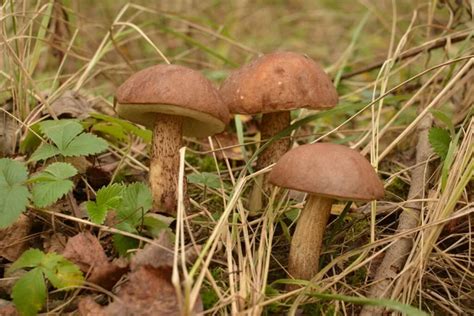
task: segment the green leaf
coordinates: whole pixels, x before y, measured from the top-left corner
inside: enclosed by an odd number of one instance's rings
[[[152,134],[150,130],[148,130],[140,128],[133,124],[127,121],[117,118],[102,114],[96,113],[91,113],[91,117],[121,126],[124,130],[141,138],[146,142],[149,143],[151,142]]]
[[[152,205],[152,196],[149,187],[142,183],[137,183],[129,184],[123,191],[123,198],[122,202],[117,209],[117,217],[121,223],[126,222],[130,223],[134,228],[141,223],[143,215],[147,213],[151,209]]]
[[[83,131],[83,126],[76,120],[65,119],[61,120],[52,120],[44,121],[39,123],[41,130],[48,138],[52,140],[59,150],[62,151],[66,148],[73,139]]]
[[[99,153],[107,149],[108,145],[105,140],[90,133],[83,133],[83,126],[76,120],[48,120],[50,121],[39,122],[40,129],[47,138],[51,140],[54,144],[43,144],[35,151],[30,159],[32,161],[44,160],[59,154],[67,157],[84,156]]]
[[[33,201],[36,206],[41,207],[45,207],[52,204],[62,197],[72,189],[74,185],[72,181],[67,179],[77,174],[77,170],[71,165],[67,163],[58,162],[50,165],[43,171],[30,179],[31,182],[34,182],[32,189]]]
[[[450,146],[451,140],[451,136],[448,130],[434,127],[430,129],[429,134],[429,141],[433,149],[438,156],[443,160],[446,158]]]
[[[41,310],[46,300],[47,292],[43,274],[40,269],[36,268],[23,275],[15,284],[12,290],[12,296],[14,304],[21,315],[36,315],[39,310]]]
[[[121,125],[115,123],[107,122],[100,122],[93,125],[92,130],[96,132],[100,132],[111,136],[121,141],[126,140],[127,136],[124,129]]]
[[[41,268],[44,273],[53,286],[58,289],[62,289],[70,287],[76,287],[82,284],[84,280],[82,273],[79,268],[79,267],[63,257],[64,256],[54,253],[48,253],[44,258],[41,265]]]
[[[45,254],[41,251],[37,249],[29,249],[23,253],[10,267],[8,270],[9,273],[19,269],[26,268],[26,267],[30,268],[37,267],[43,260],[45,256]]]
[[[336,294],[314,293],[309,293],[308,295],[316,297],[323,300],[338,300],[347,302],[355,304],[364,305],[379,306],[388,308],[402,313],[408,316],[428,316],[428,314],[416,308],[409,305],[398,302],[393,300],[385,299],[373,299],[362,297],[355,297],[343,295]]]
[[[124,236],[119,234],[115,234],[113,237],[113,241],[115,249],[116,249],[120,256],[123,256],[127,255],[127,251],[131,249],[135,249],[138,248],[139,244],[138,240],[135,239],[130,237]]]
[[[122,200],[122,193],[124,186],[120,184],[112,184],[97,191],[96,198],[96,202],[88,201],[86,204],[87,211],[92,222],[98,224],[102,224],[105,220],[108,210],[112,209],[116,209],[120,204]]]
[[[148,214],[144,217],[143,221],[143,225],[145,226],[152,236],[157,237],[158,237],[160,233],[164,230],[167,230],[172,221],[174,221],[174,218],[168,217],[158,214]]]
[[[94,135],[89,133],[83,133],[72,140],[61,152],[62,155],[67,157],[76,156],[85,156],[99,153],[104,151],[108,148],[108,144],[105,140]]]
[[[41,135],[42,133],[41,134],[39,123],[38,123],[29,127],[28,132],[26,136],[22,142],[20,144],[20,153],[24,154],[33,152],[33,150],[37,148],[41,143],[41,139],[36,134]]]
[[[0,229],[7,227],[15,222],[23,211],[25,211],[30,194],[25,183],[28,175],[26,166],[19,162],[11,159],[3,158],[0,161]]]
[[[55,146],[51,144],[45,143],[39,146],[35,152],[31,155],[30,160],[31,161],[36,162],[34,161],[45,160],[59,154],[60,154],[60,150]]]
[[[220,177],[213,173],[203,172],[198,174],[196,173],[187,176],[187,178],[189,183],[198,184],[200,184],[206,186],[210,188],[217,189],[221,188],[221,186]]]

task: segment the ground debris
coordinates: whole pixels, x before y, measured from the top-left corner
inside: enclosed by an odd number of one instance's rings
[[[115,284],[128,269],[127,265],[119,261],[109,262],[107,257],[98,239],[89,232],[81,233],[69,239],[63,252],[63,256],[78,265],[82,272],[89,274],[88,281],[99,285],[107,289],[111,289]]]
[[[91,297],[82,298],[79,304],[79,315],[117,315],[121,316],[136,315],[181,315],[181,305],[174,286],[171,281],[173,259],[172,244],[167,234],[164,233],[160,235],[155,244],[150,244],[140,251],[132,258],[130,266],[131,270],[126,283],[120,287],[117,296],[118,298],[108,305],[103,307],[93,301]],[[202,303],[200,297],[194,306],[193,312],[196,313],[203,311]],[[189,258],[196,256],[190,255]]]
[[[4,229],[0,229],[0,256],[5,258],[10,261],[14,261],[20,257],[23,252],[29,248],[29,242],[27,237],[31,229],[32,225],[32,221],[28,216],[21,214],[17,221],[9,227]]]

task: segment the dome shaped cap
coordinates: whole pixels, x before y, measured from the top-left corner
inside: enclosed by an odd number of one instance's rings
[[[117,104],[116,109],[119,115],[124,118],[151,128],[154,123],[154,113],[158,113],[181,116],[184,118],[183,125],[183,134],[187,136],[202,137],[211,135],[223,131],[230,118],[229,110],[224,104],[217,90],[213,87],[212,83],[199,72],[182,66],[174,65],[157,65],[142,70],[134,74],[123,83],[118,89],[116,95]]]
[[[334,107],[338,100],[338,95],[330,79],[321,66],[305,55],[289,52],[277,52],[262,56],[232,73],[226,81],[221,85],[220,92],[225,104],[229,107],[230,113],[246,114],[267,113],[292,110],[300,108],[323,109]]]
[[[278,186],[305,192],[314,195],[319,195],[330,198],[346,200],[368,201],[382,198],[384,194],[384,187],[370,163],[358,152],[345,146],[328,143],[317,143],[300,146],[286,153],[274,166],[269,176],[269,182]]]

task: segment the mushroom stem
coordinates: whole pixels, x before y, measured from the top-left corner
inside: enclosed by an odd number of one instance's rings
[[[268,113],[262,115],[260,127],[261,139],[270,139],[278,133],[286,128],[290,125],[290,111],[284,111],[280,112]],[[278,161],[280,157],[284,155],[290,148],[290,138],[282,138],[269,145],[259,156],[257,161],[256,170],[260,170]],[[249,198],[249,211],[257,211],[262,208],[264,201],[264,193],[268,192],[270,188],[265,175],[261,175],[255,178],[255,182]]]
[[[323,241],[323,237],[330,214],[333,199],[314,195],[310,195],[308,200],[299,217],[295,232],[292,238],[290,250],[289,263],[288,271],[291,276],[296,279],[310,280],[319,270],[319,260]]]
[[[156,212],[160,212],[172,215],[176,215],[177,203],[177,192],[179,168],[180,159],[179,158],[179,150],[182,145],[182,118],[178,116],[162,114],[157,114],[155,120],[153,134],[153,139],[150,165],[149,180],[153,197],[153,207]]]

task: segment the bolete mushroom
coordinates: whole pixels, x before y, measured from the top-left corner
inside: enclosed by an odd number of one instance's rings
[[[116,96],[118,114],[122,117],[145,126],[153,130],[153,137],[149,177],[154,203],[154,210],[172,215],[176,213],[177,203],[177,191],[179,164],[179,150],[182,145],[182,136],[201,137],[209,136],[223,131],[230,118],[228,109],[223,103],[219,94],[210,81],[197,71],[179,65],[156,65],[137,72],[130,77],[118,88]]]
[[[327,109],[337,105],[338,95],[330,79],[321,66],[305,55],[291,52],[275,52],[260,57],[232,73],[223,83],[220,89],[221,95],[230,112],[236,114],[256,114],[263,113],[260,126],[261,139],[269,139],[290,125],[290,111],[298,108],[321,109]],[[256,169],[260,170],[276,162],[290,147],[290,138],[285,138],[274,142],[261,153],[257,161]],[[263,192],[268,192],[268,186],[265,177],[257,177],[249,199],[249,209],[254,212],[263,206]]]
[[[326,143],[317,143],[300,146],[286,153],[275,165],[269,175],[268,181],[272,184],[281,187],[306,192],[309,196],[301,213],[291,242],[288,271],[292,278],[310,280],[318,271],[319,261],[324,234],[334,200],[367,201],[379,199],[384,196],[384,187],[370,163],[357,151],[341,145]]]

